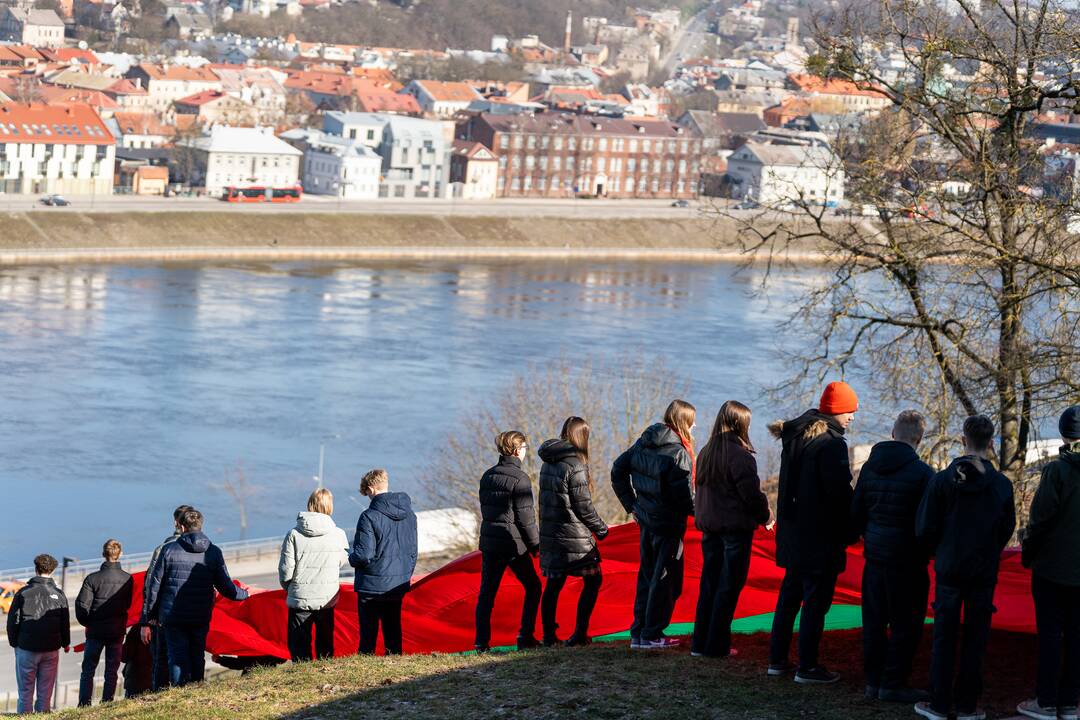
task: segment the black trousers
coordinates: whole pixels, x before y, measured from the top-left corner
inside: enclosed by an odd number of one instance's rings
[[[993,605],[994,586],[958,587],[943,585],[938,581],[933,606],[935,615],[931,673],[931,705],[934,710],[943,713],[951,712],[954,700],[956,711],[963,713],[974,712],[982,689],[982,668],[994,610]],[[959,668],[956,657],[958,644],[960,649]]]
[[[374,654],[381,624],[386,655],[402,653],[402,632],[401,615],[403,596],[399,594],[390,597],[380,596],[358,596],[358,608],[360,636],[358,653],[363,654]]]
[[[315,650],[315,658],[319,659],[332,658],[334,654],[334,607],[336,602],[318,610],[301,610],[288,608],[287,642],[292,662],[312,660],[312,632],[314,628]]]
[[[805,573],[788,568],[782,582],[777,601],[770,641],[770,664],[781,665],[787,663],[796,618],[799,617],[800,627],[798,640],[799,670],[808,671],[818,666],[820,640],[823,634],[826,615],[832,604],[837,578],[836,572],[822,573]]]
[[[927,612],[927,603],[929,591],[929,574],[926,565],[891,566],[867,560],[864,568],[862,587],[863,646],[865,679],[868,686],[896,689],[906,687],[911,673],[913,661],[919,645]]]
[[[574,635],[580,638],[588,637],[588,628],[592,612],[596,604],[603,578],[600,573],[588,575],[581,578],[584,584],[583,589],[579,597]],[[555,640],[557,627],[556,618],[559,597],[567,580],[566,576],[547,578],[542,596],[541,613],[544,640]]]
[[[681,594],[683,578],[683,539],[681,535],[672,536],[660,535],[640,525],[640,560],[634,606],[634,619],[630,631],[632,637],[647,641],[655,640],[661,637],[665,628],[669,625],[676,601]]]
[[[542,586],[533,564],[532,558],[528,553],[515,557],[498,556],[486,553],[482,557],[481,580],[475,613],[476,633],[475,646],[479,648],[489,648],[491,635],[491,617],[498,591],[506,569],[509,568],[525,590],[518,639],[534,639],[536,620],[541,598]]]
[[[1076,708],[1080,694],[1080,587],[1059,585],[1033,574],[1032,589],[1035,606],[1039,653],[1037,683],[1037,698],[1042,707]]]
[[[152,690],[157,691],[169,687],[171,683],[166,642],[163,629],[158,625],[152,625],[151,651],[153,659],[152,684]]]
[[[743,532],[703,533],[701,542],[703,562],[691,650],[709,657],[725,657],[731,652],[731,625],[741,592],[745,585],[749,571],[753,531]]]

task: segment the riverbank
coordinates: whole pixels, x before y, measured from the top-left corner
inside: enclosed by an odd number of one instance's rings
[[[738,241],[738,220],[723,217],[631,218],[530,216],[395,215],[288,212],[248,213],[202,212],[81,213],[8,213],[1,216],[0,265],[55,263],[238,261],[264,262],[317,260],[334,261],[362,260],[501,259],[599,259],[707,261],[727,262],[745,259]],[[808,263],[825,259],[819,248],[809,245],[789,254],[790,259]]]

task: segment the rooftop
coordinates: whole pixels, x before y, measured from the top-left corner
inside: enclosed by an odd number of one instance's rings
[[[413,83],[420,88],[436,102],[470,102],[482,96],[468,82],[447,82],[428,80],[417,80]]]
[[[192,143],[196,148],[210,152],[246,154],[268,154],[301,156],[302,152],[272,134],[268,129],[252,127],[240,127],[214,126],[209,134],[197,139]]]
[[[97,112],[90,106],[83,104],[73,104],[61,106],[51,106],[36,104],[8,103],[0,106],[0,143],[41,143],[91,145],[113,145],[115,141]]]
[[[860,85],[848,80],[839,78],[824,78],[809,74],[792,74],[788,77],[798,90],[805,92],[821,94],[871,96],[883,99],[889,98],[884,91],[867,85]]]

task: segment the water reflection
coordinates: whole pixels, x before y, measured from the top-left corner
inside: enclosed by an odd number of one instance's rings
[[[427,456],[473,402],[490,396],[531,363],[572,354],[604,361],[630,352],[667,363],[692,381],[693,398],[707,417],[729,395],[755,401],[759,385],[778,373],[776,324],[820,274],[793,272],[773,295],[753,296],[759,278],[752,273],[732,276],[732,267],[673,263],[388,263],[206,266],[202,265],[0,269],[0,338],[3,342],[0,429],[0,484],[11,512],[0,541],[0,565],[24,564],[27,547],[59,553],[93,553],[107,533],[121,534],[131,548],[155,543],[173,505],[191,501],[207,511],[209,529],[221,540],[236,538],[236,508],[218,488],[226,471],[240,463],[258,491],[248,508],[253,537],[283,532],[309,489],[321,436],[341,435],[328,449],[327,482],[337,494],[349,495],[363,470],[380,464],[422,504],[433,479],[421,475]],[[48,530],[26,502],[29,486],[51,503]]]

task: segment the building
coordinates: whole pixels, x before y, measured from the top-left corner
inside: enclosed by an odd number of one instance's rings
[[[741,145],[754,134],[766,129],[766,125],[759,115],[752,113],[715,113],[702,110],[688,110],[676,121],[681,125],[688,128],[693,135],[703,139],[703,152],[708,155],[714,155],[723,150],[731,150]]]
[[[482,99],[482,95],[467,82],[444,82],[428,80],[413,80],[400,92],[415,98],[421,110],[425,113],[439,118],[450,119],[457,113],[466,109],[473,101]]]
[[[269,67],[222,66],[214,65],[210,67],[222,82],[222,91],[248,104],[255,125],[275,125],[281,122],[285,115],[287,102],[287,92],[284,84],[288,77],[287,73]]]
[[[171,14],[164,23],[165,32],[173,38],[198,40],[210,36],[213,31],[213,23],[208,16],[199,12],[185,11]]]
[[[840,163],[827,144],[811,140],[801,141],[794,137],[789,141],[755,136],[738,149],[728,158],[727,169],[732,185],[732,197],[751,200],[768,207],[785,207],[801,203],[834,207],[844,200],[844,173]]]
[[[292,130],[281,135],[282,139],[287,140],[303,151],[303,187],[306,193],[337,196],[346,199],[376,199],[379,195],[380,178],[382,167],[382,158],[370,148],[360,141],[327,134],[317,130]]]
[[[1,6],[0,11],[0,40],[43,48],[60,48],[64,43],[65,24],[55,11],[50,9],[26,9],[22,7]]]
[[[177,132],[176,126],[159,120],[156,116],[150,113],[130,112],[117,112],[105,122],[116,139],[118,148],[131,149],[143,149],[161,147],[172,142]]]
[[[185,115],[193,117],[195,122],[205,125],[212,125],[220,123],[235,125],[248,125],[255,122],[254,108],[242,100],[222,91],[214,90],[206,90],[175,101],[174,108],[177,115]]]
[[[177,144],[192,151],[193,161],[190,177],[186,178],[188,184],[195,187],[203,187],[208,195],[220,195],[226,187],[293,187],[299,182],[302,152],[283,140],[274,136],[268,128],[214,126],[208,135]]]
[[[112,193],[115,151],[115,140],[96,111],[87,105],[50,106],[39,104],[6,103],[0,106],[0,191],[13,194],[21,193],[28,194],[54,193],[73,195],[107,195]]]
[[[450,180],[453,196],[465,199],[491,199],[496,197],[499,166],[497,155],[480,143],[462,140],[455,140],[452,146],[450,160]]]
[[[382,172],[380,177],[379,198],[446,198],[449,175],[449,144],[443,122],[396,115],[352,112],[327,112],[324,116],[324,131],[332,135],[356,140],[375,151],[382,158]]]
[[[495,115],[484,113],[472,117],[458,125],[457,139],[479,142],[494,152],[499,159],[498,197],[568,197],[583,195],[619,198],[693,198],[697,192],[703,142],[680,125],[664,121],[585,116],[566,113],[545,113],[532,116]]]
[[[184,65],[143,63],[132,67],[125,76],[147,91],[147,109],[163,114],[170,111],[175,101],[203,91],[223,89],[221,81],[208,67],[189,67]]]
[[[840,78],[823,78],[816,75],[804,74],[793,74],[788,77],[792,85],[796,90],[808,96],[835,101],[844,113],[875,112],[892,105],[892,101],[884,90],[857,84]]]

